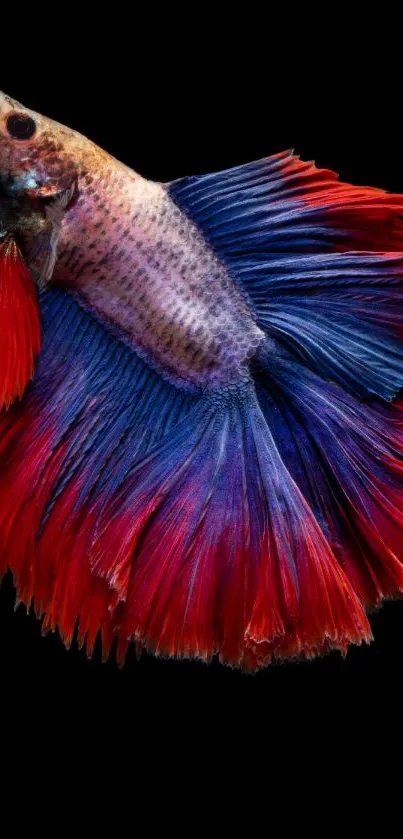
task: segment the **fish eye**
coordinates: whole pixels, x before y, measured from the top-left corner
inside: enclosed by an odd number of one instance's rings
[[[7,131],[12,138],[23,141],[31,139],[34,135],[36,131],[36,123],[30,116],[23,113],[14,112],[9,115],[6,123]]]

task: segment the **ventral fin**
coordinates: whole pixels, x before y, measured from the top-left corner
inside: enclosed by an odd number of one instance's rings
[[[0,246],[0,410],[4,408],[8,409],[11,403],[23,396],[27,385],[34,373],[35,360],[40,348],[41,334],[40,315],[35,285],[16,242],[8,237]]]

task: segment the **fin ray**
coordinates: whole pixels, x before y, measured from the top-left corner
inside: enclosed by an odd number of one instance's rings
[[[338,559],[367,608],[403,590],[403,553],[401,543],[403,496],[403,425],[400,406],[367,405],[350,396],[334,383],[326,382],[289,358],[257,377],[258,398],[286,466],[301,490]]]

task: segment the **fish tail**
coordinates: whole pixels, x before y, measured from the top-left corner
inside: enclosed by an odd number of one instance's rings
[[[252,671],[267,664],[273,657],[310,656],[334,647],[345,651],[348,645],[370,639],[370,629],[362,604],[326,540],[303,495],[285,467],[252,386],[245,388],[236,387],[208,396],[186,420],[179,431],[136,469],[103,511],[91,544],[91,568],[114,589],[120,602],[119,637],[142,646],[160,656],[197,657],[207,661],[217,652],[222,662]]]

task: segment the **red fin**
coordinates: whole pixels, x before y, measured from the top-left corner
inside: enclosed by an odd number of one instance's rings
[[[35,286],[16,243],[9,239],[0,246],[0,409],[4,407],[8,408],[13,401],[22,397],[26,387],[34,372],[35,357],[39,351],[41,335],[39,310]]]
[[[135,467],[109,503],[104,504],[91,540],[89,558],[93,574],[104,579],[118,595],[111,603],[111,614],[119,604],[119,618],[113,614],[118,637],[133,640],[156,655],[200,658],[208,662],[216,652],[223,663],[254,671],[275,658],[310,656],[331,648],[345,652],[349,644],[371,640],[370,628],[361,603],[298,488],[284,466],[270,432],[252,395],[247,399],[231,392],[232,404],[226,402],[226,394],[220,396],[220,412],[213,403],[188,415],[174,437],[155,447],[152,453]]]

